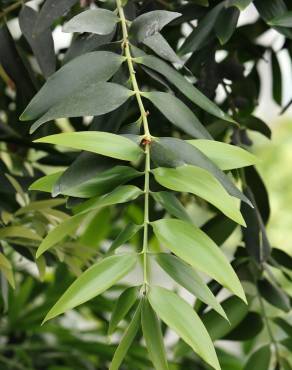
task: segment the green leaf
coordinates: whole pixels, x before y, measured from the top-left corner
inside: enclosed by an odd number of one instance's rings
[[[84,214],[78,214],[76,215],[71,217],[62,222],[47,234],[47,235],[43,240],[41,244],[40,244],[36,253],[36,258],[39,258],[43,253],[62,240],[65,236],[70,235],[78,228],[83,220],[84,216]]]
[[[123,136],[118,135],[106,132],[88,131],[83,131],[79,132],[72,132],[64,133],[48,136],[35,140],[35,142],[44,143],[48,143],[62,146],[72,148],[72,149],[83,150],[127,161],[133,161],[138,159],[143,152],[141,148],[131,140]]]
[[[121,294],[116,302],[115,306],[112,313],[110,323],[109,321],[108,335],[109,335],[113,334],[116,329],[117,326],[120,322],[127,314],[134,304],[136,302],[138,294],[137,287],[131,287],[129,288],[128,288]]]
[[[67,96],[59,102],[54,105],[32,125],[30,132],[32,133],[44,123],[48,121],[57,119],[58,118],[75,117],[88,116],[96,116],[108,113],[125,103],[128,98],[134,94],[134,92],[118,84],[106,82],[93,82],[87,86],[83,86],[81,90],[77,92],[73,92],[68,96]],[[23,119],[23,115],[19,118]]]
[[[21,208],[14,214],[19,215],[20,215],[28,212],[42,210],[49,208],[53,208],[61,205],[65,203],[65,200],[63,199],[48,199],[50,200],[45,200],[30,202],[30,204]]]
[[[119,234],[113,242],[110,247],[107,253],[113,253],[116,249],[129,240],[141,229],[143,225],[138,225],[133,223],[129,223]]]
[[[141,315],[142,301],[140,301],[140,302],[135,313],[131,322],[123,336],[115,352],[114,356],[110,365],[109,370],[118,370],[122,362],[132,343],[137,333],[140,326],[140,319]]]
[[[223,244],[229,237],[233,232],[237,226],[238,225],[225,216],[221,214],[218,214],[209,220],[201,227],[204,232],[219,246]]]
[[[9,283],[12,288],[15,289],[15,280],[14,278],[12,266],[10,262],[5,256],[4,254],[0,252],[0,270]]]
[[[222,285],[227,288],[244,301],[246,301],[245,294],[238,278],[224,254],[221,251],[217,246],[208,236],[195,226],[180,220],[170,219],[163,219],[151,223],[154,232],[160,243],[164,245],[172,251],[172,252],[195,268],[207,274],[216,280]]]
[[[277,326],[279,326],[291,339],[292,337],[292,325],[287,321],[279,317],[275,318],[273,319],[275,320],[273,320]]]
[[[150,304],[159,317],[172,329],[205,361],[216,370],[220,370],[220,366],[217,357],[213,344],[206,329],[198,316],[191,306],[181,298],[174,293],[164,288],[152,286],[150,289],[148,296]]]
[[[153,141],[151,147],[151,160],[159,167],[178,167],[187,164],[199,167],[206,170],[216,178],[230,195],[235,197],[243,201],[252,206],[251,202],[249,200],[233,183],[228,176],[221,171],[219,169],[207,156],[198,149],[182,139],[162,137],[163,138],[158,138]]]
[[[289,254],[282,250],[277,248],[273,248],[272,251],[272,257],[277,263],[286,268],[290,270],[292,270],[292,258]]]
[[[197,148],[207,156],[211,160],[222,170],[229,170],[253,165],[257,163],[257,159],[254,155],[243,149],[237,146],[232,145],[217,141],[211,140],[204,140],[199,139],[195,140],[188,140],[189,143]]]
[[[132,270],[137,262],[137,256],[133,254],[126,254],[124,255],[117,255],[106,258],[92,266],[84,272],[70,286],[47,314],[43,322],[45,322],[97,296],[109,288]]]
[[[216,313],[213,309],[202,316],[202,320],[209,333],[213,341],[223,338],[241,323],[243,319],[247,316],[248,312],[248,306],[236,297],[230,297],[222,302],[222,306],[229,320],[229,323]]]
[[[258,288],[261,295],[267,302],[285,312],[289,312],[291,308],[290,304],[290,300],[289,298],[284,291],[283,291],[276,285],[272,283],[268,280],[267,279],[263,279],[258,281]]]
[[[233,34],[236,29],[237,24],[240,14],[240,13],[239,9],[232,7],[224,9],[223,9],[216,21],[215,26],[215,31],[218,38],[222,46],[223,45],[225,44],[229,41]]]
[[[63,171],[60,171],[55,173],[44,176],[34,182],[29,186],[29,190],[31,191],[33,190],[38,191],[42,191],[52,193],[54,185],[61,175],[62,175]]]
[[[273,98],[277,104],[281,106],[282,104],[282,74],[281,69],[278,58],[276,53],[272,51],[271,54],[272,77],[272,84]]]
[[[157,182],[163,186],[172,190],[183,192],[189,192],[202,198],[216,207],[229,218],[238,223],[245,226],[245,222],[236,203],[235,198],[231,197],[222,186],[217,179],[204,169],[195,166],[185,165],[175,168],[157,168],[152,171]]]
[[[154,56],[148,55],[144,55],[144,56],[133,59],[136,63],[140,63],[150,68],[163,75],[170,82],[175,86],[190,100],[204,110],[213,115],[219,118],[230,122],[234,122],[233,119],[226,114],[215,104],[210,100],[203,94],[183,76],[177,71],[168,64],[162,60]]]
[[[256,336],[260,334],[264,327],[264,323],[261,315],[255,312],[249,312],[243,320],[230,332],[225,336],[224,335],[224,340],[242,341],[246,341],[254,339]]]
[[[182,220],[192,223],[192,219],[191,218],[188,214],[183,206],[173,193],[165,191],[160,191],[162,192],[151,192],[151,196],[155,199],[155,201],[161,204],[169,214]]]
[[[225,6],[225,2],[223,1],[217,5],[211,10],[207,14],[204,18],[199,21],[198,25],[185,40],[179,50],[179,55],[183,55],[189,52],[193,52],[199,50],[203,46],[205,42],[207,42],[210,35],[215,26],[215,24],[221,11]]]
[[[111,52],[103,51],[97,51],[89,53],[83,55],[66,64],[50,77],[31,101],[21,116],[20,119],[25,121],[35,119],[43,115],[51,108],[72,94],[78,93],[92,84],[92,81],[99,82],[105,82],[116,72],[124,61],[123,57],[120,56]]]
[[[137,187],[132,185],[124,185],[115,189],[111,192],[105,195],[90,199],[86,201],[79,206],[75,207],[75,211],[84,213],[96,209],[108,206],[115,204],[124,203],[135,199],[143,193],[143,191]]]
[[[164,59],[172,63],[184,64],[182,62],[175,52],[164,37],[159,33],[157,33],[153,35],[148,37],[143,40],[143,44],[147,46],[152,50],[159,56]]]
[[[130,30],[130,35],[134,38],[139,42],[143,42],[145,38],[149,37],[157,33],[165,26],[173,20],[177,18],[182,15],[179,13],[166,11],[164,10],[156,10],[154,11],[147,12],[135,18],[131,25]]]
[[[266,345],[266,346],[261,347],[254,352],[250,357],[244,367],[244,370],[256,370],[254,369],[261,370],[268,370],[269,368],[270,363],[271,359],[271,352],[270,345]]]
[[[207,138],[211,139],[211,136],[194,114],[187,106],[174,96],[167,93],[161,92],[155,92],[151,92],[143,93],[143,95],[153,103],[170,122],[188,134],[196,138]]]
[[[143,335],[146,343],[146,347],[149,353],[150,358],[156,370],[168,370],[168,366],[166,356],[160,324],[156,315],[149,303],[145,300],[142,307],[142,316],[141,314],[142,321],[142,325]]]
[[[203,302],[207,304],[219,313],[223,317],[228,320],[227,316],[221,306],[217,301],[213,294],[207,285],[196,271],[192,267],[187,264],[183,262],[178,258],[173,255],[169,254],[157,254],[156,259],[161,268],[165,270],[168,275],[173,278],[176,282],[187,290]]]
[[[90,9],[82,12],[72,18],[65,24],[63,28],[63,32],[69,33],[78,32],[82,33],[84,32],[93,33],[101,35],[105,35],[111,33],[114,29],[119,19],[113,12],[106,9],[96,8],[98,9]]]
[[[42,238],[37,234],[26,227],[22,226],[9,226],[7,227],[0,228],[0,239],[13,238],[21,238],[34,240],[38,241]]]
[[[232,6],[236,6],[239,10],[243,11],[249,4],[250,6],[250,3],[254,0],[229,0],[229,4],[227,5]]]
[[[280,15],[277,16],[271,19],[268,23],[273,26],[291,27],[292,27],[292,11],[286,11],[284,14]]]

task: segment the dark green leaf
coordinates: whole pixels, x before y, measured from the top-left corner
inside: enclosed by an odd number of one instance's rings
[[[242,11],[243,10],[249,5],[250,5],[250,3],[254,0],[229,0],[229,4],[227,5],[231,6],[235,6],[240,10]]]
[[[77,15],[68,21],[63,27],[63,31],[68,33],[77,32],[83,33],[84,32],[93,33],[101,35],[105,35],[111,33],[114,29],[119,19],[113,12],[106,9],[96,8],[98,9],[90,9],[83,12]]]
[[[108,335],[109,335],[113,334],[116,329],[116,328],[119,323],[127,314],[136,301],[137,300],[138,290],[137,292],[137,287],[132,287],[128,288],[121,294],[116,302],[114,309],[112,313],[110,323],[109,321]]]
[[[292,325],[287,321],[282,318],[278,317],[273,320],[276,324],[278,326],[291,338],[292,338]]]
[[[273,82],[272,87],[273,93],[273,97],[276,103],[281,106],[282,104],[282,74],[280,65],[278,59],[276,52],[272,52],[271,55],[272,74]]]
[[[196,138],[206,138],[211,139],[211,136],[194,114],[187,106],[174,96],[167,93],[150,91],[142,94],[153,103],[171,123],[178,127],[184,131],[188,134]]]
[[[133,254],[124,254],[126,255],[113,256],[106,258],[87,269],[80,277],[76,279],[51,309],[45,317],[44,322],[53,318],[95,297],[103,292],[113,285],[132,270],[137,262],[137,256]]]
[[[232,36],[236,28],[240,13],[239,9],[238,9],[234,7],[230,7],[230,8],[223,9],[220,14],[216,21],[215,26],[215,31],[217,36],[219,40],[222,45],[226,44]]]
[[[133,237],[142,227],[142,225],[137,225],[133,223],[129,223],[119,234],[115,240],[113,242],[110,247],[108,251],[108,253],[112,253],[113,252],[119,247],[123,244],[125,243]]]
[[[258,288],[261,295],[267,302],[283,311],[288,312],[290,311],[290,302],[289,298],[284,291],[283,291],[277,286],[266,279],[263,279],[258,282]]]
[[[168,370],[168,366],[166,356],[160,324],[156,315],[149,303],[145,300],[142,307],[142,316],[141,314],[142,322],[142,326],[143,334],[146,344],[147,349],[149,353],[150,358],[156,370]]]
[[[278,263],[282,266],[290,270],[292,270],[292,258],[289,254],[282,250],[277,248],[273,248],[272,251],[272,258]]]
[[[261,370],[268,370],[269,368],[270,363],[271,359],[271,352],[270,345],[266,345],[266,346],[261,347],[254,352],[250,357],[247,362],[244,368],[244,370],[256,370],[254,369]]]
[[[221,214],[218,214],[203,225],[202,230],[219,246],[223,244],[233,232],[237,226],[237,224],[228,218]]]
[[[273,26],[291,27],[292,27],[292,12],[290,11],[286,11],[284,14],[280,15],[277,16],[271,19],[268,23]]]
[[[195,268],[211,276],[221,284],[230,290],[239,297],[245,301],[245,295],[242,287],[234,271],[226,258],[222,252],[211,239],[198,228],[195,226],[180,220],[170,219],[163,219],[158,221],[153,222],[152,226],[155,234],[161,244],[168,248],[179,257]]]
[[[263,320],[261,315],[255,312],[249,312],[245,318],[230,332],[224,337],[224,340],[241,341],[246,341],[254,339],[256,336],[260,334],[264,326]]]
[[[153,35],[148,37],[143,40],[143,43],[156,53],[157,55],[166,60],[170,62],[175,63],[182,64],[182,62],[166,40],[160,33],[157,33]]]

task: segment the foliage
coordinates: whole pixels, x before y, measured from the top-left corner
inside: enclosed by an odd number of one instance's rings
[[[15,2],[6,0],[0,15],[0,82],[3,93],[0,98],[1,202],[0,254],[2,313],[0,363],[8,369],[160,369],[291,369],[291,292],[283,288],[291,281],[292,258],[280,249],[271,247],[266,231],[270,211],[268,194],[255,166],[258,159],[248,150],[252,147],[250,132],[255,130],[270,139],[271,131],[265,123],[254,116],[262,84],[257,68],[261,59],[268,57],[272,64],[273,96],[276,103],[282,105],[281,69],[276,51],[259,43],[258,38],[271,28],[285,37],[284,49],[291,53],[291,3],[280,0],[101,1],[45,0],[37,11],[24,1]],[[52,33],[61,24],[64,32],[75,34],[69,46],[55,53]],[[248,25],[238,26],[239,15],[248,6],[256,6],[258,18]],[[19,40],[13,38],[7,24],[17,16],[22,34]],[[239,349],[238,354],[223,349],[217,340],[229,340]],[[224,245],[231,235],[236,235],[228,259]],[[221,103],[216,102],[216,90],[223,87],[224,97]],[[165,282],[175,282],[173,289],[165,287]],[[186,290],[193,297],[187,301]],[[168,336],[173,331],[180,337]]]

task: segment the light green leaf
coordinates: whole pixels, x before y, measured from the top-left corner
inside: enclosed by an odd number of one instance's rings
[[[228,217],[241,225],[245,226],[245,222],[241,214],[235,198],[229,195],[217,179],[204,169],[195,166],[187,165],[186,165],[175,168],[157,168],[152,171],[157,182],[163,186],[172,190],[191,193],[200,197],[212,204]]]
[[[21,116],[20,119],[25,121],[35,119],[46,113],[50,108],[72,94],[75,94],[91,85],[93,81],[98,82],[107,81],[116,72],[123,62],[124,58],[114,53],[105,51],[97,51],[95,52],[87,53],[66,64],[50,77],[31,101]]]
[[[46,192],[52,193],[54,185],[61,175],[62,175],[63,171],[60,171],[55,173],[44,176],[34,182],[29,186],[29,190],[43,191]]]
[[[90,9],[83,12],[70,19],[63,27],[63,32],[69,33],[78,32],[82,33],[84,32],[93,33],[101,35],[105,35],[111,33],[114,29],[119,19],[113,12],[106,9],[96,8],[98,9]]]
[[[41,240],[41,237],[26,227],[22,226],[7,226],[9,227],[0,228],[0,239],[13,238],[22,238],[26,239],[37,240],[37,241]]]
[[[133,254],[124,254],[126,255],[113,256],[106,258],[92,266],[84,272],[70,286],[47,314],[43,322],[45,322],[95,297],[108,289],[133,269],[137,261],[137,256]]]
[[[211,160],[222,170],[229,170],[253,165],[257,163],[257,159],[254,155],[243,149],[237,146],[232,145],[224,143],[218,141],[204,140],[199,139],[195,140],[188,140],[188,142],[197,148],[207,156]]]
[[[142,301],[140,301],[140,302],[135,313],[131,322],[123,336],[115,352],[114,356],[110,365],[109,370],[118,370],[133,341],[137,333],[140,326],[141,309],[142,305]]]
[[[61,205],[65,203],[65,200],[63,199],[51,199],[47,200],[44,200],[31,202],[30,204],[21,208],[14,214],[19,215],[20,215],[28,212],[41,210],[49,208],[53,208]]]
[[[138,225],[133,223],[129,223],[118,235],[111,245],[107,253],[109,254],[112,253],[119,247],[125,243],[129,240],[141,229],[143,225]]]
[[[272,352],[271,354],[271,352],[270,345],[265,345],[256,350],[250,357],[247,362],[244,368],[244,370],[268,370],[270,365]]]
[[[10,262],[5,256],[4,254],[0,252],[0,270],[9,283],[12,288],[15,289],[15,280],[14,278],[12,266]]]
[[[198,316],[191,306],[181,298],[174,293],[164,288],[158,287],[151,287],[148,296],[150,304],[159,317],[185,341],[202,359],[216,370],[220,370],[220,365],[212,342],[206,329]]]
[[[291,27],[292,27],[292,11],[286,11],[286,12],[271,19],[268,23],[273,26]]]
[[[84,214],[78,214],[76,215],[71,217],[62,222],[47,234],[47,235],[43,240],[39,246],[36,253],[36,258],[39,258],[42,254],[53,246],[61,241],[65,236],[70,235],[74,232],[81,223],[84,217]]]
[[[109,321],[108,335],[112,335],[120,321],[126,316],[129,311],[136,301],[137,299],[137,287],[131,287],[129,288],[128,288],[121,294],[116,302],[114,309],[112,313],[110,323]]]
[[[170,254],[165,254],[161,253],[156,256],[156,259],[161,268],[165,270],[168,275],[173,278],[176,282],[187,290],[203,302],[211,307],[227,320],[228,319],[223,309],[207,285],[196,271],[192,267],[185,263],[175,256]]]
[[[128,98],[134,94],[134,92],[118,84],[107,82],[90,82],[92,83],[82,87],[82,89],[72,93],[50,107],[50,109],[33,124],[30,131],[32,133],[44,123],[48,121],[57,119],[58,118],[75,117],[88,116],[96,116],[108,113],[125,103]],[[20,119],[24,119],[22,115]]]
[[[130,30],[130,35],[134,38],[139,42],[143,42],[145,38],[149,37],[159,32],[162,28],[173,20],[177,18],[182,15],[179,13],[166,11],[164,10],[156,10],[154,11],[147,12],[135,18],[131,25]]]
[[[162,60],[154,56],[149,55],[145,55],[134,59],[135,62],[140,63],[152,69],[161,74],[165,77],[174,85],[189,99],[194,103],[204,110],[213,115],[219,118],[230,122],[234,122],[232,118],[226,114],[215,104],[210,100],[203,94],[183,76],[177,71],[168,64]]]
[[[151,92],[143,93],[143,95],[153,103],[170,122],[181,129],[188,134],[196,138],[207,138],[211,139],[211,136],[205,128],[190,109],[176,97],[170,94],[162,92],[155,92]]]
[[[239,10],[243,11],[248,5],[250,5],[253,0],[229,0],[228,6],[236,6]]]
[[[215,243],[203,232],[195,226],[180,220],[172,219],[163,219],[151,223],[155,234],[161,244],[168,248],[179,257],[195,268],[207,274],[216,280],[222,285],[227,288],[244,301],[246,301],[244,291],[236,274],[225,256]]]
[[[146,343],[146,347],[149,353],[150,358],[156,370],[168,370],[168,366],[166,356],[160,324],[156,315],[149,303],[145,300],[142,307],[142,316],[141,314],[142,321],[142,325],[143,335]]]
[[[191,218],[188,214],[183,206],[173,193],[165,191],[160,191],[162,192],[151,192],[151,196],[155,199],[155,201],[161,204],[169,214],[182,220],[192,223],[192,219]]]
[[[64,133],[48,136],[35,140],[35,142],[44,143],[48,143],[62,146],[72,148],[72,149],[83,150],[127,161],[133,161],[138,159],[143,152],[141,148],[131,140],[123,136],[118,135],[106,132],[96,131],[83,131],[79,132],[74,132]]]
[[[79,206],[75,207],[75,211],[84,213],[95,209],[104,207],[120,203],[125,203],[131,200],[135,199],[143,193],[143,191],[137,187],[132,185],[125,185],[117,188],[110,193],[103,196],[90,199]]]

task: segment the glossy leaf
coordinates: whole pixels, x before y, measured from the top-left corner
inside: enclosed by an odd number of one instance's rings
[[[159,92],[148,92],[142,94],[153,103],[170,122],[188,134],[196,138],[212,138],[208,132],[189,108],[176,97],[167,93]]]
[[[118,69],[123,62],[123,58],[116,54],[105,51],[98,51],[85,54],[66,64],[61,68],[52,76],[51,76],[31,101],[19,119],[24,120],[30,120],[35,119],[46,113],[51,108],[67,97],[71,95],[79,92],[90,85],[94,79],[95,82],[107,81]]]
[[[140,302],[135,313],[131,322],[123,336],[115,352],[114,356],[110,365],[109,370],[118,370],[132,343],[139,329],[140,325],[142,303],[140,300]]]
[[[168,275],[172,278],[180,285],[186,289],[196,297],[211,307],[227,320],[228,320],[226,315],[220,304],[219,304],[211,291],[207,285],[196,271],[192,267],[187,264],[183,262],[178,258],[173,255],[169,254],[157,254],[156,259],[161,268],[165,270]]]
[[[222,170],[228,170],[250,166],[256,164],[257,159],[254,155],[247,151],[237,146],[228,144],[222,142],[211,140],[207,140],[198,139],[194,140],[188,140],[189,143],[197,148],[207,156],[211,160]]]
[[[155,234],[161,244],[170,249],[172,252],[195,268],[207,274],[216,280],[222,285],[227,288],[240,298],[245,301],[245,295],[239,280],[224,254],[221,251],[211,239],[198,228],[195,226],[180,220],[170,219],[163,219],[158,221],[152,222],[152,226]]]
[[[220,370],[220,366],[217,357],[213,344],[206,329],[197,315],[191,306],[181,298],[174,293],[164,288],[152,286],[148,295],[150,304],[159,317],[172,329],[205,361],[216,370]]]
[[[63,28],[63,32],[71,33],[74,32],[79,32],[81,33],[86,32],[93,33],[101,35],[105,35],[111,33],[114,29],[119,19],[113,12],[106,9],[96,8],[98,9],[90,9],[80,13],[71,19],[65,24]]]
[[[48,313],[43,321],[45,322],[83,303],[84,303],[100,294],[109,288],[132,270],[137,262],[137,256],[133,254],[124,254],[126,255],[113,256],[106,258],[92,266],[84,272],[72,284],[65,292]]]
[[[266,346],[261,347],[254,352],[250,357],[247,362],[244,368],[244,370],[255,370],[253,369],[262,370],[268,370],[269,368],[270,363],[271,359],[271,352],[270,345],[266,345]]]
[[[181,15],[180,13],[172,12],[161,10],[154,10],[156,11],[151,11],[143,14],[137,17],[132,23],[130,29],[130,35],[135,38],[139,42],[143,42],[145,38],[149,37],[159,32],[162,28],[173,20],[177,18]]]
[[[143,335],[145,340],[147,349],[151,360],[156,370],[168,370],[168,366],[164,346],[160,323],[155,313],[147,300],[144,300],[142,308],[142,315],[141,313]]]
[[[213,115],[217,117],[228,121],[233,122],[233,119],[226,114],[215,104],[210,100],[203,94],[193,85],[184,77],[177,71],[168,64],[162,60],[154,56],[150,55],[145,55],[141,57],[135,58],[135,62],[140,63],[152,69],[161,74],[170,82],[176,87],[189,99],[194,103],[204,110]]]
[[[53,187],[56,182],[61,175],[62,175],[63,171],[61,171],[59,172],[53,173],[42,177],[34,182],[30,185],[29,190],[34,190],[47,192],[51,193],[53,191]]]
[[[138,295],[137,287],[131,287],[129,288],[128,288],[121,294],[116,302],[115,306],[112,313],[110,323],[109,321],[108,335],[109,335],[113,334],[116,329],[117,326],[120,322],[127,314],[134,304],[136,302]]]
[[[134,142],[123,136],[105,132],[98,132],[82,131],[84,132],[63,133],[44,137],[36,140],[36,142],[54,144],[79,150],[83,150],[127,161],[133,161],[139,159],[139,156],[144,152]]]
[[[202,198],[212,204],[228,217],[241,225],[245,225],[245,222],[237,206],[235,198],[231,197],[222,186],[215,177],[205,170],[195,166],[185,165],[175,168],[159,168],[152,170],[156,180],[159,183],[163,186],[172,190],[191,193]]]

